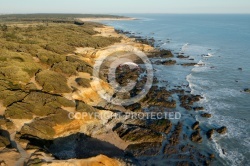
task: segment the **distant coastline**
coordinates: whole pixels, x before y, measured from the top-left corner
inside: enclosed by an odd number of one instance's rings
[[[88,18],[76,18],[79,20],[85,22],[89,22],[94,21],[94,22],[98,21],[96,22],[101,21],[123,21],[126,20],[124,21],[129,20],[138,20],[136,18],[124,17],[125,18],[121,17],[114,18],[110,17],[100,18],[101,17],[92,18],[94,17],[90,17]]]
[[[114,15],[110,15],[90,14],[53,14],[45,13],[41,13],[39,14],[6,14],[0,15],[0,21],[3,22],[47,22],[71,23],[75,21],[75,20],[90,21],[94,21],[113,20],[132,20],[136,18],[131,18],[122,16]]]

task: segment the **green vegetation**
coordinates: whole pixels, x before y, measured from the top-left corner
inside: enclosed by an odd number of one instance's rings
[[[31,92],[31,93],[27,95],[17,102],[14,103],[8,107],[5,113],[5,116],[12,119],[33,119],[33,115],[39,116],[41,117],[50,115],[56,113],[60,107],[64,106],[65,107],[75,107],[75,103],[65,98],[59,96],[55,96],[53,95],[40,92]]]
[[[0,23],[0,80],[6,80],[23,89],[26,85],[30,83],[31,78],[35,76],[39,71],[49,69],[67,76],[75,75],[78,72],[85,72],[92,73],[92,67],[85,62],[78,59],[78,55],[66,58],[68,54],[74,54],[75,48],[78,47],[89,47],[98,48],[107,46],[120,41],[118,38],[95,36],[98,33],[92,28],[103,26],[97,23],[85,23],[79,26],[72,23],[53,23],[47,24],[40,21],[41,18],[47,18],[51,20],[58,18],[68,20],[79,15],[58,15],[60,14],[47,17],[50,15],[4,15],[0,16],[0,20],[6,20],[11,18],[16,21],[24,19],[37,17],[37,23],[29,23],[28,25],[24,22],[14,22]],[[54,83],[46,81],[46,76],[40,74],[37,79],[41,85],[45,86],[45,91],[51,91],[55,90],[59,92],[69,92],[69,88],[66,88],[65,83],[65,79],[56,80],[59,81],[64,81],[62,90],[58,91],[54,85],[47,85]],[[55,81],[55,77],[62,76],[56,73],[49,72],[47,73],[54,78],[47,78],[51,81]],[[35,85],[31,85],[31,87],[27,89],[35,89]],[[0,88],[1,90],[1,83]]]
[[[22,99],[28,94],[20,90],[15,91],[7,90],[3,90],[2,92],[1,90],[0,96],[0,100],[3,100],[3,104],[4,106],[8,106],[15,102],[22,100]]]
[[[75,56],[69,56],[65,58],[67,59],[66,60],[69,62],[71,62],[71,64],[74,64],[76,68],[77,71],[80,72],[84,72],[88,73],[92,75],[93,71],[93,67],[87,63],[81,60],[80,60]]]
[[[0,25],[0,30],[3,31],[7,31],[8,29],[7,25],[3,24],[4,25]]]
[[[34,24],[27,27],[17,27],[9,26],[7,31],[0,31],[1,40],[0,41],[1,45],[0,48],[4,49],[8,49],[10,51],[15,51],[28,53],[35,56],[41,52],[44,53],[44,51],[56,54],[63,54],[63,55],[71,53],[75,50],[75,47],[93,47],[95,48],[104,47],[120,40],[116,38],[108,38],[97,36],[92,36],[97,33],[93,29],[93,27],[101,26],[95,23],[86,23],[82,26],[78,26],[73,24],[52,24],[48,26],[44,24]]]
[[[91,112],[89,113],[93,112],[96,112],[97,110],[91,106],[86,104],[86,103],[79,101],[75,102],[77,103],[76,110],[79,112]]]
[[[42,86],[44,91],[52,93],[67,93],[71,92],[71,90],[68,86],[66,77],[59,73],[53,71],[47,70],[45,70],[37,74],[36,79],[37,82]]]
[[[74,75],[75,75],[77,70],[76,63],[72,63],[67,61],[62,61],[64,62],[60,62],[53,65],[52,70],[54,70],[54,71],[63,73],[69,76]]]
[[[29,124],[25,124],[22,128],[20,132],[23,135],[31,135],[40,138],[40,139],[53,140],[55,135],[55,131],[53,127],[57,125],[61,125],[71,123],[69,122],[73,121],[68,118],[68,112],[62,109],[60,109],[58,108],[55,113],[51,115],[44,118],[37,119],[31,123]]]
[[[76,19],[77,18],[116,18],[124,18],[123,16],[107,15],[89,14],[63,14],[57,13],[59,14],[14,14],[4,15],[0,15],[0,21],[17,22],[17,21],[20,22],[46,22],[63,23],[73,23]]]
[[[97,23],[83,23],[73,18],[83,17],[82,15],[41,15],[0,15],[0,102],[6,109],[3,118],[16,119],[35,119],[29,124],[25,124],[20,132],[22,135],[30,135],[45,139],[53,139],[55,132],[53,127],[59,124],[66,124],[72,122],[68,117],[68,112],[62,108],[66,107],[77,108],[78,111],[87,111],[91,112],[96,110],[84,103],[78,102],[78,104],[71,100],[62,97],[62,93],[69,93],[73,91],[67,84],[68,77],[73,75],[77,76],[78,72],[86,72],[92,74],[93,67],[89,64],[81,60],[79,56],[84,56],[74,53],[77,47],[89,47],[98,48],[105,47],[121,40],[117,38],[96,36],[97,32],[93,28],[103,26]],[[79,83],[83,86],[90,86],[90,81],[86,80],[80,79]],[[6,146],[5,138],[0,138],[0,145]],[[4,122],[5,125],[12,126],[8,122]],[[92,17],[89,15],[85,15],[85,17]]]
[[[33,77],[38,70],[42,69],[42,66],[39,64],[35,64],[34,61],[30,55],[25,53],[20,53],[9,51],[4,49],[0,49],[1,50],[0,53],[0,79],[2,79],[10,81],[15,84],[22,83],[27,83],[30,81],[31,77]]]
[[[81,86],[85,88],[87,88],[91,86],[90,84],[90,80],[85,78],[76,78],[75,80],[79,86]]]
[[[107,37],[93,36],[98,33],[92,29],[101,25],[94,23],[86,23],[81,26],[70,24],[39,24],[35,23],[29,26],[15,26],[12,24],[4,24],[0,26],[0,79],[11,81],[14,85],[18,84],[22,86],[25,84],[29,83],[30,79],[35,76],[38,71],[50,68],[52,65],[52,71],[59,72],[68,76],[76,74],[76,71],[92,73],[92,67],[85,62],[79,60],[76,55],[74,58],[68,58],[66,63],[67,54],[73,54],[76,47],[91,47],[98,48],[107,46],[119,41],[121,39],[115,38],[105,38]],[[44,86],[46,91],[56,90],[54,86],[49,84],[53,84],[53,82],[45,82],[45,76],[37,80]],[[69,89],[65,88],[58,92],[69,92]],[[48,74],[55,76],[60,76],[57,74],[51,74],[51,72]],[[52,77],[50,81],[56,81]],[[60,79],[64,81],[66,79]],[[34,87],[30,89],[34,89]]]

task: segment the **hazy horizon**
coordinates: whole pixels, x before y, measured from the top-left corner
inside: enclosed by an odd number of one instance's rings
[[[22,15],[37,14],[78,14],[95,15],[112,15],[117,16],[115,15],[120,16],[131,15],[135,14],[133,15],[150,14],[154,15],[160,14],[158,15],[163,14],[169,15],[173,14],[180,15],[184,14],[191,15],[250,15],[250,13],[58,13],[54,12],[56,13],[48,12],[49,13],[43,12],[45,13],[0,13],[0,15],[10,15],[14,14],[12,15],[18,14]]]
[[[153,0],[155,1],[137,0],[135,1],[131,0],[123,1],[123,2],[115,0],[95,0],[91,2],[86,0],[76,0],[72,1],[64,0],[52,0],[54,1],[46,0],[41,1],[35,0],[1,0],[0,5],[0,14],[19,14],[42,13],[69,13],[98,14],[143,14],[147,13],[152,14],[250,14],[250,0],[237,0],[239,1],[231,0],[212,0],[208,1],[192,0],[187,1],[185,0],[180,0],[176,2],[168,0]]]

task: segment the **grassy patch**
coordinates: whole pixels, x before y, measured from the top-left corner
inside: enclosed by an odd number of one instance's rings
[[[90,82],[92,82],[88,79],[84,78],[76,78],[75,80],[78,85],[82,87],[87,88],[91,87]]]
[[[67,107],[75,107],[75,103],[63,97],[48,94],[40,92],[32,92],[26,96],[21,99],[23,100],[18,100],[19,102],[14,103],[8,107],[5,113],[5,116],[12,119],[33,119],[33,115],[41,117],[46,116],[53,114],[56,114],[58,111],[62,106]],[[10,101],[13,102],[13,99]],[[20,98],[22,97],[21,95]]]
[[[72,63],[67,61],[62,61],[64,62],[60,62],[53,65],[52,70],[54,70],[54,71],[63,73],[69,76],[77,74],[76,73],[77,69],[76,65],[77,65],[76,63]]]
[[[44,70],[36,75],[36,81],[42,86],[44,91],[54,93],[67,93],[71,92],[71,90],[68,86],[66,77],[59,73],[52,71],[48,70]]]

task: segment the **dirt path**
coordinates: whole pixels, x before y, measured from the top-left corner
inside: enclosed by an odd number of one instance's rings
[[[18,159],[15,165],[16,166],[24,166],[24,163],[26,159],[28,159],[29,156],[27,152],[22,148],[20,144],[15,141],[15,134],[17,133],[13,133],[10,135],[11,143],[12,147],[16,148],[20,154],[21,156],[22,157]]]

